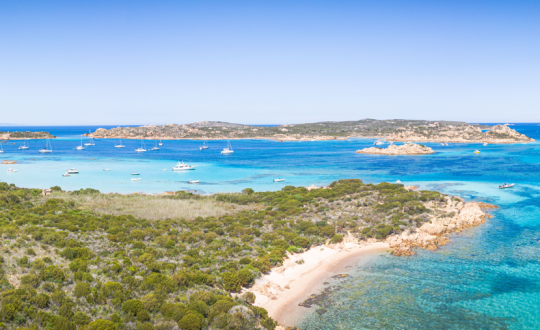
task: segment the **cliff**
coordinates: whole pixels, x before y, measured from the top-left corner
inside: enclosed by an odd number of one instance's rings
[[[435,152],[432,149],[426,146],[417,144],[409,143],[401,145],[391,145],[387,148],[383,148],[371,147],[356,151],[356,153],[370,154],[391,155],[412,155],[431,154]]]

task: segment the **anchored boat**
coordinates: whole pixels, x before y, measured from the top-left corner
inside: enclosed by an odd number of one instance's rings
[[[499,186],[499,189],[503,189],[510,188],[514,187],[515,184],[514,183],[510,184],[504,183],[504,184]]]

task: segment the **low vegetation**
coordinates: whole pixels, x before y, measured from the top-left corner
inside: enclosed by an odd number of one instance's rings
[[[324,243],[338,243],[351,234],[360,240],[371,238],[381,239],[393,233],[416,227],[428,220],[430,211],[424,203],[441,201],[446,197],[436,192],[426,191],[409,192],[399,184],[382,183],[374,186],[355,179],[334,182],[326,190],[287,186],[276,192],[255,192],[249,188],[238,194],[221,194],[205,197],[179,191],[170,202],[217,203],[221,205],[236,205],[235,213],[198,216],[192,219],[177,210],[143,217],[144,213],[126,214],[121,210],[107,212],[89,205],[100,205],[99,198],[110,199],[96,191],[59,192],[51,197],[43,198],[40,190],[19,188],[0,182],[0,234],[2,238],[0,250],[0,326],[9,329],[83,329],[87,330],[140,329],[274,329],[276,325],[264,309],[253,306],[254,294],[242,293],[242,288],[252,285],[255,279],[283,262],[288,253],[296,253]],[[138,196],[137,202],[152,204],[163,202],[150,196]],[[88,199],[82,195],[94,195]]]

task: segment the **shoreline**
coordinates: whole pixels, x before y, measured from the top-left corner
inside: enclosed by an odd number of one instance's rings
[[[318,246],[299,254],[289,254],[282,266],[274,268],[267,274],[258,279],[253,287],[247,290],[253,292],[256,296],[255,306],[262,307],[268,311],[268,315],[278,322],[282,326],[295,326],[297,321],[306,313],[306,308],[297,305],[307,299],[310,295],[318,293],[324,282],[349,266],[356,264],[356,260],[364,256],[392,250],[387,242],[366,243],[362,244],[352,243],[350,238],[349,242],[330,245]],[[304,264],[297,264],[296,261],[304,259]]]

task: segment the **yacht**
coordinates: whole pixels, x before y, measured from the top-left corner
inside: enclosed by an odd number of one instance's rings
[[[70,174],[79,174],[79,171],[78,170],[74,168],[71,168],[67,170],[67,173]]]
[[[228,134],[227,136],[227,147],[222,150],[221,153],[222,154],[230,154],[234,153],[233,148],[232,150],[232,146],[228,138]]]
[[[141,147],[136,149],[135,151],[138,152],[145,152],[147,151],[144,145],[144,143],[142,139],[141,140]]]
[[[83,135],[81,135],[81,145],[76,147],[77,150],[83,150],[86,148],[82,146],[84,145],[83,144],[82,139]]]
[[[90,138],[89,136],[90,141],[89,142],[84,144],[86,146],[95,146],[95,143],[92,136],[90,136],[91,132],[89,129],[89,134]]]
[[[203,146],[200,147],[200,150],[204,150],[209,148],[207,142],[206,136],[205,134],[204,139],[205,139],[203,143]]]
[[[151,149],[152,151],[156,151],[161,149],[160,148],[159,149],[158,144],[156,140],[156,146]]]
[[[172,169],[174,171],[195,170],[196,165],[190,165],[183,163],[183,160],[182,162],[178,162]]]
[[[24,133],[24,140],[23,145],[18,148],[20,150],[24,150],[29,149],[29,144],[28,146],[27,140],[25,135],[25,131]]]
[[[120,144],[116,145],[115,144],[115,148],[125,148],[125,146],[122,141],[122,136],[120,139]]]
[[[49,139],[47,139],[46,143],[46,147],[42,149],[39,150],[40,153],[52,153],[52,146]]]

